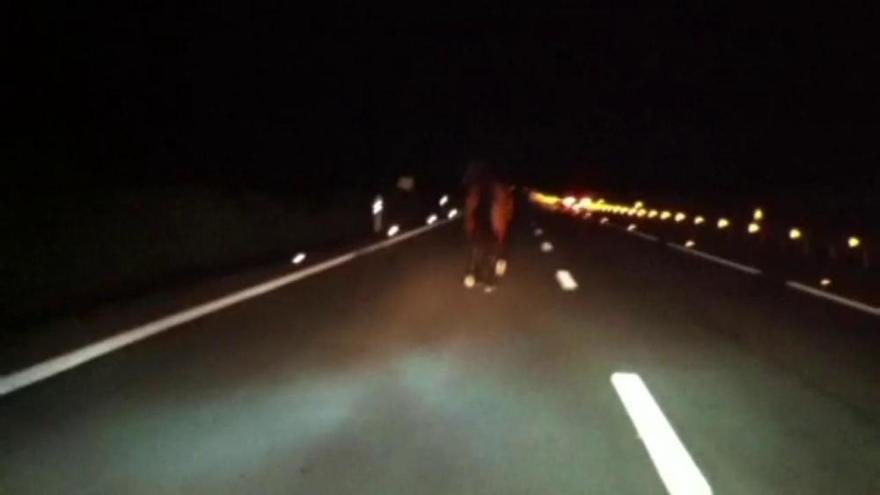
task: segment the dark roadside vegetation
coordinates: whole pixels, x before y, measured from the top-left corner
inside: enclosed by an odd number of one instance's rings
[[[272,263],[282,263],[300,250],[315,255],[373,239],[370,209],[374,195],[382,192],[386,206],[386,223],[395,222],[408,229],[421,223],[439,194],[422,184],[410,194],[396,189],[390,177],[384,184],[320,186],[297,192],[224,186],[188,185],[119,186],[102,190],[87,188],[58,188],[41,192],[31,190],[6,194],[0,214],[5,238],[0,287],[0,313],[5,330],[26,331],[29,326],[91,309],[106,303],[124,301],[158,290],[172,289],[211,277]]]

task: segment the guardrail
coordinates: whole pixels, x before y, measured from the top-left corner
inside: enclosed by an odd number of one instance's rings
[[[629,231],[649,234],[661,240],[683,248],[707,252],[749,265],[759,266],[769,275],[824,289],[833,286],[835,291],[880,306],[880,273],[876,250],[880,241],[857,232],[835,232],[774,217],[773,213],[760,206],[745,208],[737,214],[722,213],[709,207],[701,211],[650,204],[647,200],[613,201],[601,197],[563,196],[531,190],[529,196],[531,202],[543,208],[606,225],[616,225]]]

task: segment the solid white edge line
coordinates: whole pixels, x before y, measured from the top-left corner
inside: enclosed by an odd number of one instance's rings
[[[629,231],[624,229],[624,231],[628,234],[636,236],[649,241],[657,242],[658,238],[655,236],[645,233],[641,232],[637,230]]]
[[[846,306],[876,316],[880,316],[880,307],[876,307],[819,289],[793,281],[787,281],[786,285],[793,289]],[[751,275],[761,275],[762,271],[757,268],[739,263],[704,252],[694,248],[690,248],[669,242],[667,246],[681,252],[705,259]],[[638,231],[628,231],[624,229],[619,229],[627,233],[638,236],[655,242],[659,239],[651,235],[642,233]],[[609,222],[605,226],[617,227],[616,225]]]
[[[0,377],[0,397],[36,383],[95,359],[99,357],[180,325],[253,298],[346,263],[356,258],[389,247],[452,221],[444,220],[431,225],[423,226],[410,231],[285,275],[233,293],[225,296],[123,331],[111,337]]]
[[[791,288],[819,298],[820,298],[858,310],[876,316],[880,316],[880,308],[871,306],[861,302],[853,300],[816,288],[794,281],[787,281],[786,285]]]
[[[763,272],[757,268],[742,264],[729,260],[692,248],[683,247],[674,243],[667,243],[667,246],[681,252],[705,259],[752,275],[759,275]]]
[[[556,271],[556,279],[563,291],[573,291],[578,288],[578,284],[568,270],[563,270],[561,269]]]
[[[636,429],[665,487],[670,495],[712,495],[712,489],[672,427],[639,375],[635,373],[616,372],[611,375],[611,381],[625,409]]]

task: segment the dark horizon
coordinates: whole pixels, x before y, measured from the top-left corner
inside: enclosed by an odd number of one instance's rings
[[[467,158],[483,154],[505,164],[521,183],[659,193],[736,194],[828,187],[867,194],[878,185],[876,67],[871,18],[861,12],[800,11],[760,16],[714,9],[629,11],[621,10],[436,13],[431,18],[410,13],[382,14],[353,10],[303,16],[283,8],[194,10],[170,8],[87,10],[73,7],[23,15],[12,32],[22,38],[16,91],[18,131],[11,148],[15,183],[78,185],[177,183],[244,185],[292,190],[349,181],[389,180],[401,172],[453,182]]]

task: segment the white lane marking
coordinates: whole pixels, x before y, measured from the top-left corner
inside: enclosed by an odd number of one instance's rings
[[[540,228],[536,228],[534,231],[534,235],[537,237],[539,237],[543,235],[543,230]]]
[[[637,373],[614,372],[611,377],[611,381],[627,412],[646,448],[667,490],[670,495],[712,495],[712,489],[677,435],[648,389]]]
[[[631,235],[633,235],[649,241],[656,242],[659,240],[657,237],[650,234],[644,233],[637,230],[627,230],[626,232]]]
[[[293,264],[297,264],[297,265],[301,263],[305,260],[306,256],[306,254],[301,252],[297,254],[291,260]]]
[[[545,241],[541,243],[540,248],[542,252],[547,253],[548,253],[553,251],[554,247],[551,242],[547,241]]]
[[[763,272],[760,269],[739,263],[706,253],[699,250],[678,245],[674,243],[667,243],[668,246],[680,252],[705,259],[737,270],[746,273],[753,275],[759,275]]]
[[[829,301],[862,311],[875,316],[880,316],[880,308],[871,306],[867,304],[840,296],[826,291],[793,281],[787,281],[786,285],[791,288],[813,296],[825,299]]]
[[[577,289],[578,284],[568,270],[556,270],[556,278],[559,284],[563,291],[573,291]]]
[[[76,367],[99,357],[135,343],[175,327],[264,294],[346,263],[356,258],[393,245],[421,234],[449,222],[443,221],[434,224],[420,227],[392,238],[381,241],[357,250],[233,293],[226,296],[161,318],[123,331],[116,335],[15,372],[0,377],[0,397]]]

